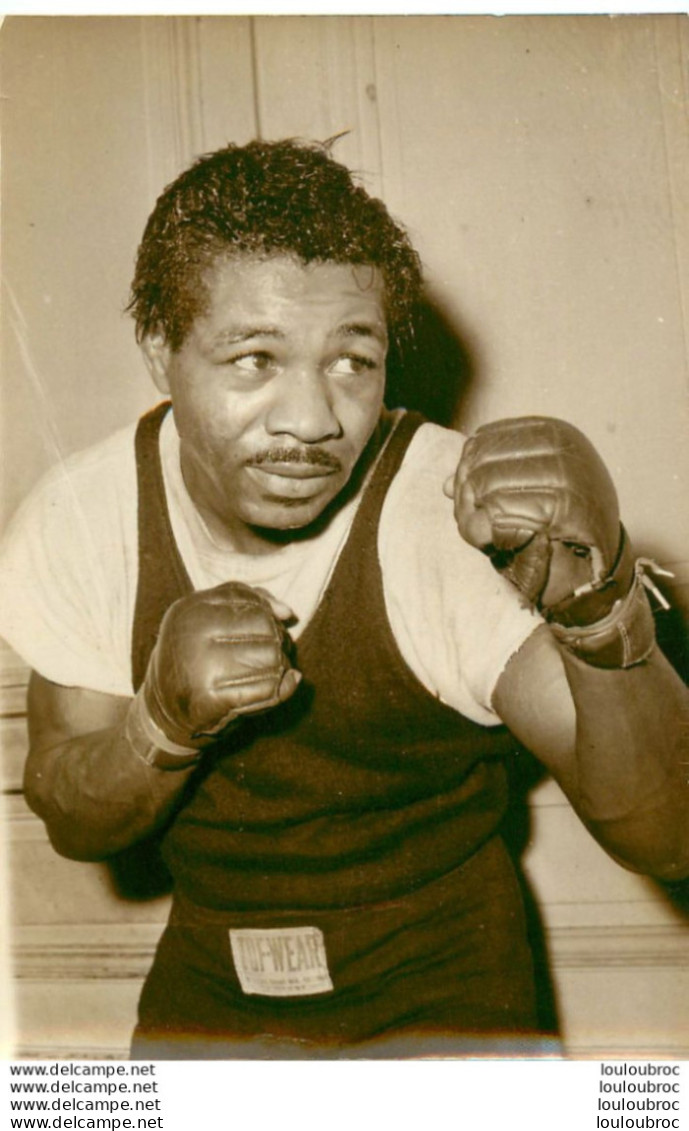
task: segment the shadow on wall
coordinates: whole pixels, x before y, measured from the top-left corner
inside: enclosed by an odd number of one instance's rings
[[[661,649],[685,683],[689,683],[689,626],[681,610],[675,607],[671,607],[667,610],[661,610],[655,616],[657,640]]]
[[[667,610],[660,610],[655,614],[656,633],[659,646],[685,683],[689,683],[689,625],[685,609],[672,606]],[[659,885],[663,893],[676,910],[689,920],[689,877],[675,883],[663,883]],[[666,588],[666,595],[671,601],[672,595]]]
[[[413,338],[400,352],[394,345],[389,351],[386,403],[389,408],[403,407],[420,412],[432,422],[449,427],[456,418],[460,399],[467,394],[476,377],[475,361],[467,344],[437,301],[428,296],[418,304],[415,314]]]

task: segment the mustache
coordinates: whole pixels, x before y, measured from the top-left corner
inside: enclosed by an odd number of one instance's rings
[[[340,460],[326,449],[320,447],[304,448],[285,447],[283,448],[272,448],[256,453],[246,461],[248,466],[256,466],[291,463],[322,467],[335,472],[342,470],[342,465]]]

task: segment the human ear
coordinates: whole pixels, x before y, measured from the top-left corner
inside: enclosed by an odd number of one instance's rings
[[[170,390],[168,371],[171,351],[162,331],[154,331],[144,337],[141,343],[141,348],[146,366],[156,386],[161,393],[167,394]]]

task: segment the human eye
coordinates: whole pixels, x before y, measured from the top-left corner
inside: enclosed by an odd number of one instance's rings
[[[340,355],[332,362],[328,369],[329,374],[333,376],[354,377],[380,369],[380,363],[377,359],[364,354],[348,352]]]
[[[274,368],[275,360],[273,356],[266,351],[260,351],[250,351],[234,355],[227,359],[226,364],[230,365],[241,372],[258,376],[269,373]]]

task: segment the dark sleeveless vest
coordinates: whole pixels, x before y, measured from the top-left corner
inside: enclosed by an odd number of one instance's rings
[[[386,494],[422,417],[407,412],[396,425],[368,483],[347,540],[319,606],[296,645],[296,662],[304,678],[292,700],[264,716],[245,719],[239,728],[206,752],[183,807],[166,833],[162,852],[179,892],[197,904],[221,910],[338,908],[396,899],[458,866],[495,832],[506,809],[506,780],[502,759],[515,745],[505,728],[484,728],[460,715],[429,693],[408,668],[398,649],[387,619],[377,547],[379,519]],[[136,442],[139,489],[139,580],[132,647],[134,684],[140,686],[162,616],[169,605],[192,588],[174,541],[165,499],[158,445],[159,429],[168,406],[163,404],[140,420]]]

